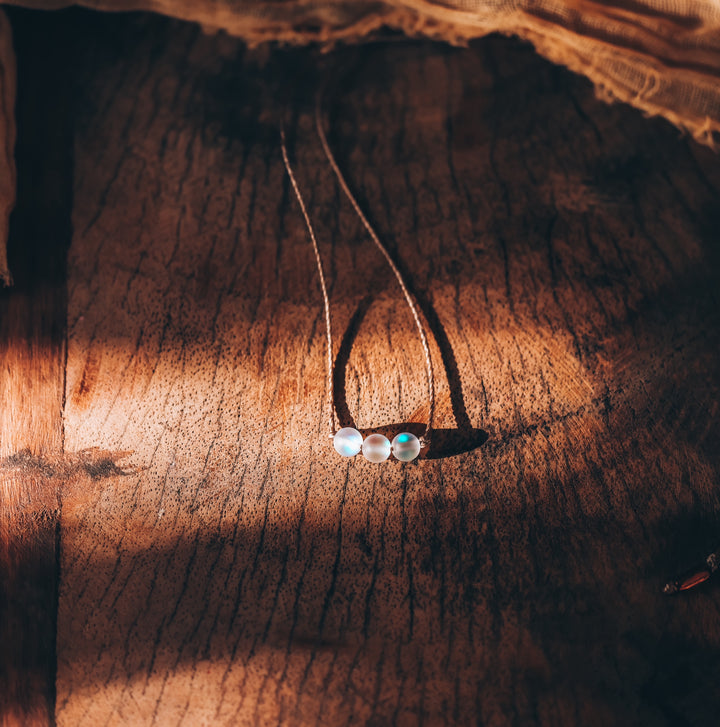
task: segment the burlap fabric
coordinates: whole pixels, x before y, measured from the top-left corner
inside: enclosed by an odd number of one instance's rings
[[[196,21],[210,28],[219,28],[254,43],[269,40],[300,42],[362,39],[383,27],[395,28],[414,36],[426,36],[460,44],[495,31],[515,35],[530,41],[544,57],[589,77],[604,98],[625,101],[650,114],[662,115],[706,144],[720,142],[720,2],[716,0],[613,0],[602,2],[579,0],[313,0],[83,0],[80,5],[105,10],[143,9]],[[21,0],[17,3],[28,7],[57,8],[72,4],[59,0]]]

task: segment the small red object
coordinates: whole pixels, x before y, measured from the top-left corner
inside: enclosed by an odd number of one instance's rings
[[[710,579],[715,571],[709,563],[702,566],[686,571],[681,575],[666,583],[663,589],[663,593],[667,595],[672,595],[695,588]]]
[[[688,576],[681,581],[678,586],[678,591],[685,591],[697,586],[709,579],[711,574],[709,570],[701,570]]]

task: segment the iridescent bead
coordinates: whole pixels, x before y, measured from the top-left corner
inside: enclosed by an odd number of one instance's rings
[[[391,445],[389,440],[384,436],[380,434],[371,434],[362,442],[362,452],[366,459],[371,462],[378,463],[387,460],[391,452]]]
[[[334,436],[333,441],[336,451],[341,455],[347,457],[351,457],[359,453],[363,444],[363,438],[359,431],[351,427],[347,427],[339,430]]]
[[[419,439],[413,433],[404,432],[397,435],[392,442],[392,453],[396,459],[407,462],[415,459],[420,454],[421,446]]]

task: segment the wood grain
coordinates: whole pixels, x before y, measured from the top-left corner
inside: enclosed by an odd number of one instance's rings
[[[18,138],[14,147],[14,124],[4,131],[0,176],[0,235],[15,193],[14,167],[6,162],[14,153],[19,167],[17,205],[10,219],[8,254],[15,285],[0,290],[0,725],[31,727],[54,724],[55,678],[55,645],[58,577],[59,489],[64,480],[62,415],[64,392],[66,321],[66,254],[70,242],[71,138],[62,62],[48,65],[55,51],[48,52],[49,38],[56,50],[62,47],[49,16],[33,17],[31,27],[23,21],[29,17],[12,13],[19,85],[17,98]],[[13,112],[14,69],[4,63],[0,94],[5,100],[4,113]],[[12,50],[7,17],[0,18],[0,46]]]
[[[187,25],[147,18],[78,17],[77,108],[72,246],[70,250],[65,440],[68,453],[95,448],[112,453],[115,476],[83,480],[63,496],[56,723],[63,725],[283,724],[710,725],[716,717],[720,620],[717,587],[674,600],[659,596],[665,577],[711,549],[717,540],[719,454],[718,160],[664,124],[594,100],[590,84],[542,62],[526,46],[493,37],[462,51],[425,44],[377,45],[319,56],[308,50],[248,49],[226,37],[207,38]],[[361,428],[403,423],[426,405],[421,351],[399,291],[333,181],[312,128],[313,89],[328,80],[330,141],[359,199],[405,268],[438,337],[432,349],[440,379],[438,426],[450,432],[484,431],[488,441],[458,454],[406,465],[339,459],[327,443],[322,308],[309,243],[279,155],[279,117],[285,113],[291,149],[327,261],[338,347],[357,317],[345,370],[347,410]]]

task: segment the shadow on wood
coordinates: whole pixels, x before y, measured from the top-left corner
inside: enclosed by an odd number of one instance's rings
[[[455,357],[448,339],[435,311],[424,299],[421,306],[435,341],[439,345],[445,374],[448,380],[452,410],[458,426],[453,429],[432,427],[429,449],[421,454],[421,459],[439,459],[469,452],[481,446],[488,438],[487,432],[471,425],[463,399],[462,386]],[[345,380],[347,376],[347,367],[353,345],[360,326],[374,300],[371,294],[360,301],[345,330],[335,361],[333,376],[334,399],[338,418],[341,428],[346,426],[357,428],[347,404]],[[426,401],[406,423],[380,424],[371,428],[359,430],[363,436],[374,433],[382,434],[392,440],[395,435],[406,431],[421,437],[425,432],[425,423],[429,415],[429,405]]]

